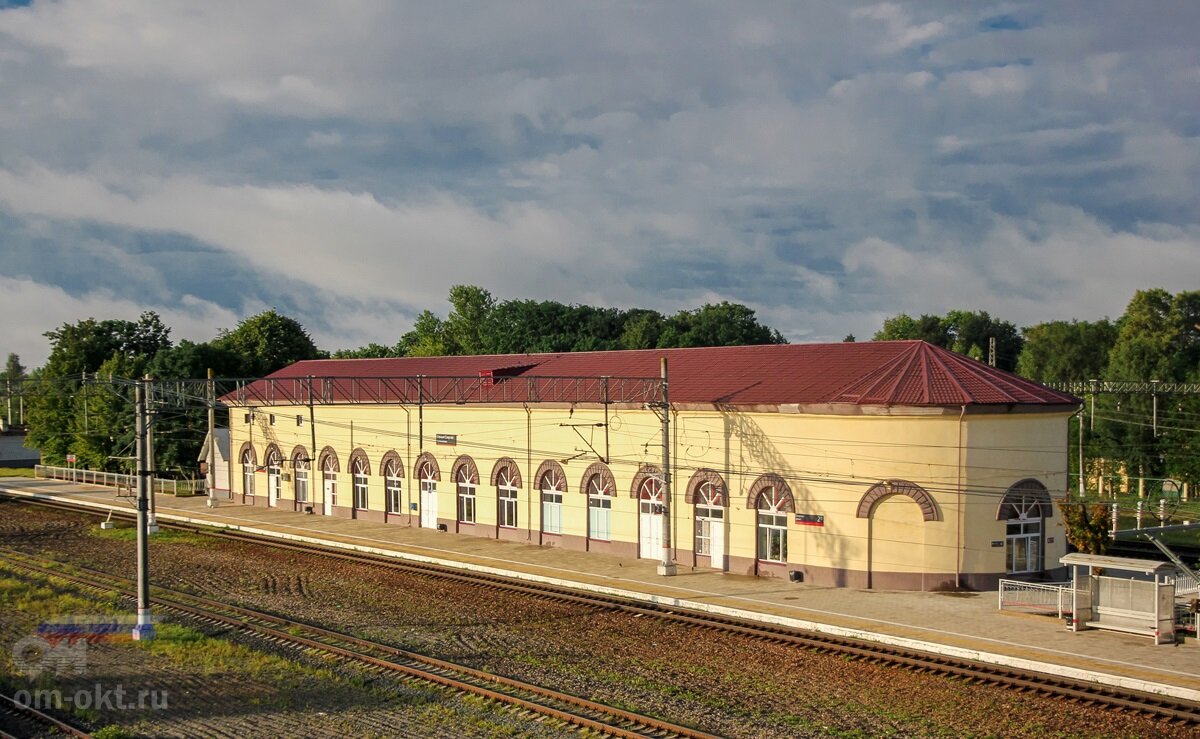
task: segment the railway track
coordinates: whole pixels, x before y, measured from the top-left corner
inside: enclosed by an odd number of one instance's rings
[[[315,625],[181,591],[154,587],[151,592],[156,610],[183,616],[201,623],[248,633],[275,643],[361,665],[373,671],[433,684],[503,704],[532,717],[546,718],[606,736],[636,738],[716,739],[714,735],[507,677],[475,669]],[[134,601],[135,581],[73,565],[68,572],[61,563],[2,548],[0,554],[8,566],[49,577],[59,578],[80,587],[102,593],[114,593]]]
[[[91,735],[53,717],[37,708],[6,694],[0,694],[0,739],[14,739],[26,736],[40,736],[45,737],[54,736],[75,737],[81,739],[90,739]]]
[[[1122,689],[1044,673],[949,657],[868,641],[811,632],[745,619],[698,612],[605,594],[592,593],[485,573],[475,573],[432,564],[408,561],[367,553],[354,552],[197,525],[160,522],[160,525],[226,540],[272,547],[302,554],[371,565],[429,577],[462,582],[600,610],[620,611],[682,624],[705,631],[725,633],[839,655],[863,661],[1041,695],[1087,705],[1146,715],[1181,725],[1200,726],[1200,704],[1151,693]],[[20,500],[27,503],[98,516],[105,515],[96,511],[56,502]]]

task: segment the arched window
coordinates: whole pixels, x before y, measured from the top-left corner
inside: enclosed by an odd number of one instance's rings
[[[474,463],[468,458],[461,458],[456,464],[454,476],[457,494],[457,508],[458,522],[463,523],[474,524],[476,520],[476,491],[478,483],[478,474]]]
[[[520,484],[520,478],[514,465],[506,465],[496,471],[495,480],[497,491],[497,522],[500,527],[513,528],[518,527],[518,512],[517,497]]]
[[[351,461],[351,466],[353,493],[353,508],[362,510],[368,508],[368,479],[370,470],[368,462],[364,455],[355,455]]]
[[[793,508],[790,494],[775,487],[766,487],[759,492],[757,502],[758,537],[757,552],[758,559],[762,561],[783,563],[787,561],[787,512]]]
[[[292,453],[292,462],[295,499],[297,503],[303,503],[309,501],[309,475],[311,464],[307,450],[303,447],[297,446]]]
[[[390,452],[385,457],[381,466],[381,473],[384,478],[386,505],[387,513],[400,513],[402,509],[402,465],[397,455]]]
[[[243,493],[246,495],[254,495],[255,491],[255,480],[256,458],[252,447],[247,446],[242,450],[241,461],[243,477]]]
[[[588,497],[589,525],[588,535],[592,539],[606,541],[611,539],[611,525],[612,503],[615,492],[615,486],[610,471],[601,463],[596,463],[589,469],[584,488]]]
[[[725,501],[723,486],[711,480],[704,480],[696,489],[694,497],[695,543],[695,553],[701,555],[713,555],[713,531],[723,526]]]
[[[542,529],[543,533],[562,534],[562,515],[563,495],[566,491],[566,481],[561,467],[556,463],[550,463],[550,467],[544,464],[538,480],[538,488],[541,494],[542,508]]]

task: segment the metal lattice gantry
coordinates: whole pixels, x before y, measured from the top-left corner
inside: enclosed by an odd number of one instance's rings
[[[1200,395],[1200,383],[1164,382],[1156,380],[1138,381],[1078,380],[1080,381],[1063,381],[1042,383],[1052,389],[1080,396],[1088,394],[1131,394],[1154,395],[1179,394],[1186,395]]]
[[[664,395],[662,378],[656,377],[619,377],[609,376],[575,377],[545,376],[531,377],[441,376],[416,375],[396,377],[336,377],[177,379],[147,380],[148,402],[153,405],[239,407],[293,405],[396,404],[412,405],[538,403],[647,405],[662,403]],[[89,375],[69,378],[32,378],[14,382],[6,389],[10,395],[28,400],[42,395],[80,392],[86,387],[100,385],[128,393],[136,381],[124,378]]]

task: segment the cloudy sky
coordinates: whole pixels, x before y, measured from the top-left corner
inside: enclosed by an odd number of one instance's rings
[[[1116,317],[1136,288],[1200,289],[1200,4],[1188,2],[933,2],[854,5],[842,2],[373,2],[366,0],[206,3],[159,0],[0,2],[0,353],[18,352],[28,366],[45,361],[44,331],[87,317],[128,317],[156,309],[179,337],[203,340],[270,306],[300,319],[325,349],[394,342],[423,308],[444,314],[450,284],[479,284],[497,296],[676,310],[724,299],[748,304],[795,342],[870,336],[888,315],[978,308],[1021,325],[1052,319]]]

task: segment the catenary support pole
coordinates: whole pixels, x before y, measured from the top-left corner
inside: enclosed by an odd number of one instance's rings
[[[668,391],[668,362],[666,357],[662,357],[660,366],[662,395],[662,465],[663,469],[662,512],[663,519],[662,536],[662,558],[656,572],[662,576],[672,576],[676,574],[676,566],[671,557],[671,502],[672,480],[670,462],[670,409]]]
[[[207,373],[207,393],[208,404],[207,415],[208,437],[209,443],[207,453],[208,464],[207,469],[208,507],[217,507],[218,503],[216,496],[216,449],[215,426],[215,382],[213,368],[208,368]]]
[[[154,409],[153,384],[153,378],[146,374],[145,378],[146,426],[146,456],[148,476],[149,498],[148,533],[157,533],[156,512],[156,478],[157,472],[155,464],[154,431],[157,415]]]
[[[156,636],[150,609],[148,546],[148,499],[149,467],[147,453],[146,382],[138,381],[135,387],[135,443],[137,500],[137,528],[136,535],[137,557],[137,622],[132,633],[133,640],[151,640]]]

